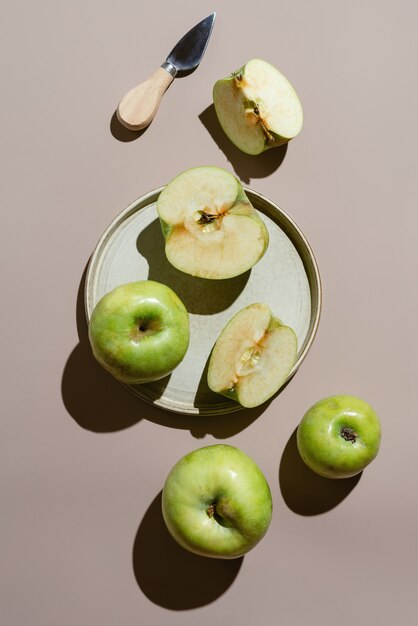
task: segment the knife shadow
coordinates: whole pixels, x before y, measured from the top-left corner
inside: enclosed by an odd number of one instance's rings
[[[121,142],[130,142],[135,140],[142,136],[149,127],[149,125],[143,129],[136,131],[130,130],[122,125],[118,119],[116,109],[112,116],[110,123],[110,131],[114,138]]]
[[[278,169],[284,160],[288,147],[287,143],[281,146],[267,150],[263,153],[258,155],[250,155],[246,154],[239,149],[232,143],[224,132],[218,120],[214,105],[212,104],[198,115],[201,122],[212,137],[215,142],[231,164],[235,172],[242,182],[248,184],[254,178],[264,178],[268,176]]]
[[[111,118],[110,123],[110,131],[113,137],[119,141],[125,143],[134,141],[141,137],[146,131],[152,123],[152,122],[146,127],[142,129],[137,131],[126,128],[119,120],[117,116],[117,110],[115,110]],[[197,69],[196,67],[189,70],[179,70],[176,75],[175,79],[180,78],[186,77],[193,73]],[[167,91],[170,87],[174,81],[168,86]]]

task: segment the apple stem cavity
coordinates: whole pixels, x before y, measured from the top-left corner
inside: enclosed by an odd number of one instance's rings
[[[354,444],[358,437],[358,434],[350,427],[342,427],[340,430],[340,434],[345,440],[350,442]]]
[[[156,334],[161,328],[161,324],[159,320],[155,319],[140,319],[135,320],[135,328],[131,334],[131,339],[134,341],[141,341],[145,337]]]
[[[243,79],[243,74],[240,72],[236,73],[233,73],[232,75],[234,79],[234,82],[236,87],[240,87]]]
[[[211,503],[206,510],[206,512],[209,518],[213,517],[216,522],[220,525],[224,527],[230,527],[230,524],[228,520],[224,517],[218,513],[216,506],[216,502]]]
[[[225,525],[224,519],[219,514],[217,511],[216,507],[216,503],[212,503],[207,509],[206,511],[209,518],[213,517],[216,521],[218,523],[223,526]]]

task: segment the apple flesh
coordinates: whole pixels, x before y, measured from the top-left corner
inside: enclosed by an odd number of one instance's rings
[[[245,407],[250,408],[260,405],[274,395],[286,381],[297,358],[297,337],[292,328],[283,324],[272,313],[269,307],[262,303],[254,303],[240,310],[225,326],[216,342],[210,357],[208,369],[208,385],[214,391],[235,400]]]
[[[177,462],[168,475],[162,492],[162,513],[168,529],[173,538],[184,548],[199,555],[207,557],[229,559],[240,557],[253,548],[267,532],[272,517],[272,500],[269,486],[262,472],[255,462],[241,450],[230,445],[216,444],[192,451]]]
[[[267,248],[269,239],[267,228],[247,197],[240,182],[231,174],[222,168],[208,166],[189,169],[179,175],[168,184],[160,195],[157,204],[157,209],[165,239],[165,253],[170,263],[179,270],[197,277],[212,279],[225,279],[239,275],[250,269],[263,255]]]
[[[351,477],[359,473],[374,460],[378,453],[381,439],[381,428],[379,419],[372,407],[366,402],[354,396],[346,395],[335,395],[323,399],[315,404],[306,412],[299,425],[297,432],[297,444],[299,452],[304,462],[316,473],[324,477],[337,479]]]
[[[155,281],[145,280],[120,285],[103,296],[94,308],[89,324],[89,337],[93,353],[98,362],[117,379],[128,384],[139,384],[159,379],[169,374],[182,360],[186,353],[189,342],[189,318],[186,308],[175,292],[165,285]]]
[[[248,154],[257,155],[268,149],[282,145],[300,133],[303,123],[303,113],[300,101],[293,87],[284,75],[268,62],[260,59],[252,59],[228,77],[217,81],[214,86],[213,97],[216,114],[224,131],[229,138],[239,149]]]

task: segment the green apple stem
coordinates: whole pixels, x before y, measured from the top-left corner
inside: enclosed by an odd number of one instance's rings
[[[238,87],[240,87],[240,83],[241,83],[243,78],[243,74],[240,72],[236,73],[233,73],[232,75],[234,79],[235,85]]]
[[[210,518],[214,516],[216,512],[216,509],[215,504],[210,504],[206,511],[208,516]]]
[[[349,442],[355,443],[356,439],[357,439],[358,435],[352,428],[348,427],[342,427],[340,430],[340,435],[347,441],[351,441]]]
[[[211,518],[213,517],[221,526],[225,526],[228,527],[229,525],[228,521],[223,517],[219,514],[216,508],[216,502],[215,502],[211,504],[210,504],[206,510],[208,517]]]

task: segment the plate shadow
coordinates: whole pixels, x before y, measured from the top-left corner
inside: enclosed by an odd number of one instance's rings
[[[133,546],[132,561],[135,578],[139,586],[148,599],[158,605],[171,610],[186,610],[206,605],[216,600],[232,585],[242,565],[243,557],[230,560],[207,558],[190,553],[176,543],[167,530],[161,511],[161,491],[150,505],[141,522]]]
[[[283,498],[289,508],[296,513],[306,516],[322,514],[332,509],[342,502],[356,486],[361,477],[361,473],[353,477],[344,479],[327,479],[316,474],[304,463],[298,451],[296,439],[297,427],[289,439],[283,451],[279,469],[279,484]]]
[[[202,414],[191,419],[189,425],[191,433],[195,438],[204,438],[208,433],[219,439],[224,439],[235,435],[246,428],[258,418],[266,409],[271,400],[259,406],[252,409],[243,408],[234,401],[226,398],[214,392],[209,388],[207,380],[208,368],[211,354],[209,355],[204,368],[197,388],[194,406],[198,409],[202,411]],[[213,415],[205,415],[205,411],[214,411]],[[230,408],[230,413],[228,410],[228,405]]]
[[[79,284],[76,305],[76,318],[79,341],[68,358],[63,371],[61,382],[61,393],[64,405],[67,411],[78,425],[87,430],[99,433],[120,431],[137,423],[143,418],[161,426],[186,430],[190,430],[191,435],[196,438],[202,438],[209,434],[220,439],[229,437],[243,430],[261,414],[265,407],[252,410],[240,410],[230,415],[210,416],[190,415],[167,411],[144,400],[135,394],[132,389],[122,384],[100,366],[93,356],[88,336],[88,329],[84,304],[84,292],[88,263],[87,263]],[[169,376],[155,384],[155,399],[161,395],[169,381]]]
[[[158,217],[146,227],[139,235],[137,241],[138,252],[147,260],[149,267],[148,279],[163,283],[175,291],[191,314],[209,315],[217,313],[226,309],[234,302],[243,290],[250,276],[251,270],[234,278],[219,280],[212,280],[195,277],[180,271],[170,264],[166,257],[165,250],[165,243]]]
[[[287,143],[279,147],[270,149],[259,155],[250,155],[246,154],[240,150],[232,143],[224,132],[218,120],[214,105],[213,103],[200,113],[198,117],[222,152],[224,153],[240,180],[247,184],[254,178],[265,178],[277,170],[284,160],[288,147]]]

